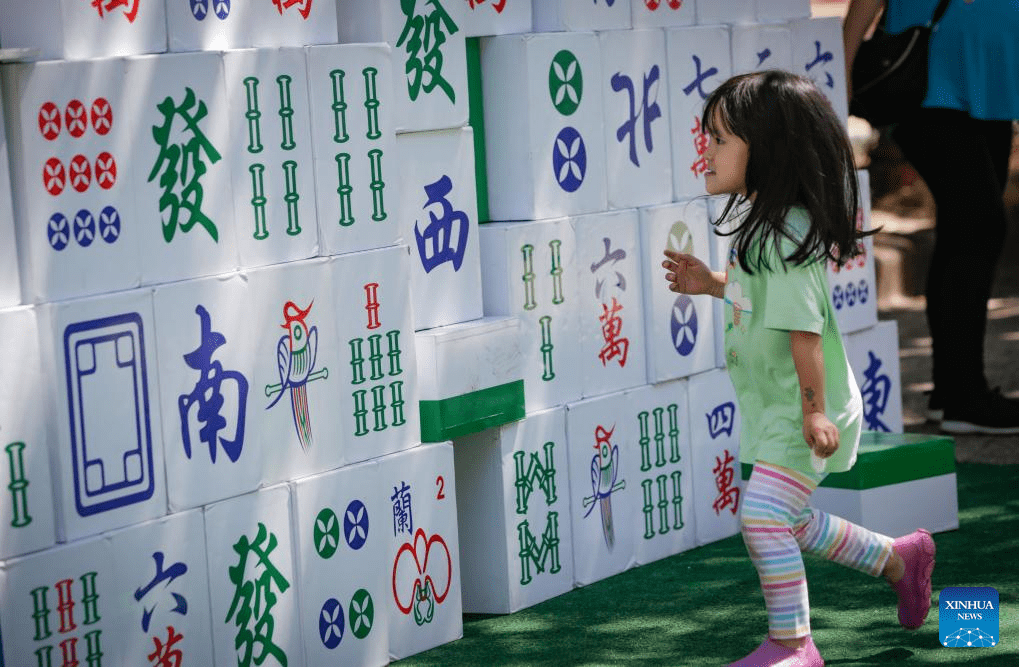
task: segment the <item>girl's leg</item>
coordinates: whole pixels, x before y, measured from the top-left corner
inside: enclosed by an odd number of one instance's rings
[[[774,464],[758,461],[745,488],[741,512],[741,531],[751,559],[759,575],[768,615],[770,638],[786,640],[810,636],[809,606],[806,580],[800,546],[794,534],[793,529],[817,483],[806,475]]]
[[[805,507],[797,519],[792,532],[802,551],[817,554],[829,560],[874,576],[885,575],[899,598],[898,609],[900,625],[910,629],[920,628],[929,613],[931,591],[931,577],[934,565],[935,545],[929,533],[923,529],[895,540],[819,510]]]
[[[827,559],[876,577],[884,573],[886,565],[893,554],[893,538],[876,533],[841,518],[813,508],[805,507],[797,518],[793,530],[793,535],[802,551],[815,554]]]

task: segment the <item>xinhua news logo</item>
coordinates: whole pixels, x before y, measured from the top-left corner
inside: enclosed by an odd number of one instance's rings
[[[1000,628],[999,619],[999,596],[996,589],[989,587],[949,587],[942,590],[939,595],[939,634],[942,645],[946,647],[993,647],[998,644]]]

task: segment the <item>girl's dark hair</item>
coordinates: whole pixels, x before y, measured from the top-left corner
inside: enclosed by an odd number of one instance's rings
[[[750,273],[752,264],[769,270],[764,254],[768,243],[774,243],[777,250],[782,235],[797,243],[796,250],[782,259],[797,265],[824,257],[841,265],[862,252],[861,238],[869,234],[856,229],[859,189],[852,150],[846,131],[827,99],[808,78],[780,70],[768,70],[733,76],[712,92],[705,102],[702,124],[711,134],[722,128],[741,139],[750,147],[745,179],[747,195],[731,194],[719,223],[748,202],[749,210],[735,229],[721,235],[736,235],[734,244],[741,267]],[[812,224],[804,239],[794,238],[784,223],[792,206],[803,206],[807,211]],[[714,127],[716,113],[723,128]]]

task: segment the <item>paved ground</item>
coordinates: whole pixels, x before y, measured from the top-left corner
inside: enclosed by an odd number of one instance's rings
[[[930,340],[924,310],[923,288],[933,241],[933,203],[923,183],[903,160],[894,145],[881,141],[871,155],[870,173],[872,186],[873,218],[876,225],[884,225],[885,231],[875,236],[875,254],[878,264],[879,319],[896,319],[898,325],[905,431],[937,434],[939,425],[925,420],[926,398],[922,392],[930,389]],[[1011,179],[1005,198],[1011,214],[1009,235],[1002,253],[990,306],[986,344],[986,368],[991,386],[1000,386],[1005,395],[1019,399],[1019,140],[1018,136],[1013,145]],[[955,436],[957,461],[1001,464],[1019,464],[1019,436]]]

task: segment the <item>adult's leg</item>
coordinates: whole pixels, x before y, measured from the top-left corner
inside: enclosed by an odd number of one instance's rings
[[[926,291],[928,321],[932,337],[933,375],[935,388],[947,409],[987,394],[987,384],[984,372],[984,339],[986,331],[987,304],[1007,226],[1002,198],[1011,139],[1011,124],[1007,121],[976,121],[960,110],[924,109],[894,130],[893,137],[930,189],[937,205],[936,236]]]

